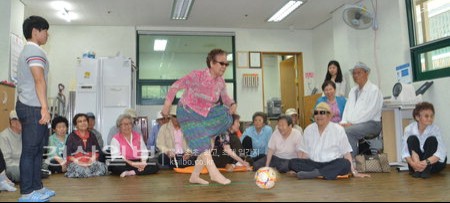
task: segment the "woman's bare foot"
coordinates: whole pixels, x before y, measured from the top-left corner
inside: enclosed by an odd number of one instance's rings
[[[205,185],[209,184],[209,182],[199,177],[195,178],[191,177],[189,180],[190,183],[195,184],[200,184]]]
[[[220,174],[212,175],[211,176],[211,180],[223,185],[226,185],[231,183],[231,180],[230,180],[226,178],[221,174],[219,173]]]
[[[297,173],[294,171],[291,170],[285,173],[287,174],[285,175],[290,176],[297,176]]]
[[[226,164],[226,166],[225,167],[227,172],[233,172],[234,168],[233,164]]]

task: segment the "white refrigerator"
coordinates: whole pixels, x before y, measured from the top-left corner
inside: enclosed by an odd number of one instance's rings
[[[75,114],[82,113],[93,112],[96,117],[96,129],[101,132],[105,145],[109,131],[114,126],[119,115],[123,113],[126,108],[131,108],[135,106],[134,101],[134,78],[135,76],[132,65],[132,61],[128,58],[120,57],[102,57],[96,59],[86,58],[80,59],[77,65],[77,85],[75,103]]]

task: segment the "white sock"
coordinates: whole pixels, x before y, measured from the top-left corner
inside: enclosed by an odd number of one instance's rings
[[[6,171],[4,171],[0,173],[0,182],[3,182],[1,181],[7,180],[7,178],[5,172]]]

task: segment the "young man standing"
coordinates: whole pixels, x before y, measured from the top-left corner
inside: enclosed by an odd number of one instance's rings
[[[49,134],[48,127],[51,118],[48,110],[47,97],[47,82],[49,66],[46,53],[40,46],[46,44],[48,37],[49,24],[44,18],[37,16],[31,16],[24,20],[23,27],[23,33],[27,43],[19,56],[18,69],[18,86],[17,84],[18,99],[16,105],[16,110],[19,118],[22,124],[22,153],[20,161],[20,166],[21,182],[20,187],[22,196],[19,198],[19,202],[40,202],[49,201],[50,197],[54,196],[55,192],[44,187],[41,180],[41,167],[44,148],[47,142]]]

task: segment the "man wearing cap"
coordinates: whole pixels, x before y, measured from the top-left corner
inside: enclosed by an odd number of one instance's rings
[[[96,123],[96,119],[94,114],[91,112],[86,113],[86,114],[88,118],[88,130],[95,134],[96,137],[99,145],[101,149],[103,149],[104,143],[101,133],[94,128]]]
[[[296,109],[294,108],[290,108],[286,110],[285,115],[290,116],[292,119],[293,124],[294,124],[293,128],[299,130],[303,135],[303,130],[298,124],[298,114]]]
[[[8,178],[15,182],[20,182],[20,159],[22,152],[22,127],[21,123],[18,118],[16,111],[12,110],[10,113],[9,119],[10,127],[4,130],[0,134],[0,148],[3,153],[6,164],[6,174]]]
[[[129,108],[124,110],[124,114],[127,114],[131,116],[133,120],[133,128],[132,130],[136,132],[140,135],[142,136],[143,134],[141,130],[141,129],[137,128],[139,127],[135,125],[135,123],[137,119],[137,115],[136,110]],[[108,134],[107,143],[109,146],[111,143],[111,141],[115,135],[119,132],[119,130],[116,125],[113,125],[110,130]]]
[[[345,106],[343,115],[340,123],[344,128],[351,146],[353,150],[352,155],[354,158],[358,153],[358,141],[368,135],[378,135],[381,131],[381,114],[383,102],[383,97],[381,92],[377,86],[369,81],[368,78],[370,72],[370,68],[365,64],[361,62],[358,62],[351,71],[353,76],[353,80],[357,85],[351,89]]]
[[[157,137],[157,146],[162,152],[158,158],[159,163],[164,166],[168,166],[172,168],[177,167],[183,168],[187,166],[191,166],[195,165],[195,161],[198,157],[192,157],[192,150],[188,146],[180,125],[177,119],[176,112],[177,107],[172,105],[170,112],[170,121],[167,123],[161,126],[160,130]]]
[[[156,124],[151,127],[151,131],[149,132],[149,136],[147,142],[147,149],[155,149],[157,145],[156,143],[158,134],[159,131],[161,126],[168,122],[170,120],[166,117],[163,117],[161,111],[158,111],[156,115]]]
[[[358,173],[354,168],[351,153],[352,149],[346,136],[344,128],[338,124],[330,122],[332,117],[333,117],[330,106],[325,102],[321,102],[315,107],[314,114],[315,122],[306,127],[304,132],[303,139],[299,147],[300,154],[300,158],[292,159],[289,162],[289,169],[296,172],[297,178],[302,179],[308,179],[320,176],[327,180],[336,180],[338,175],[346,175],[351,172],[352,172],[355,177],[369,177],[369,175]]]

